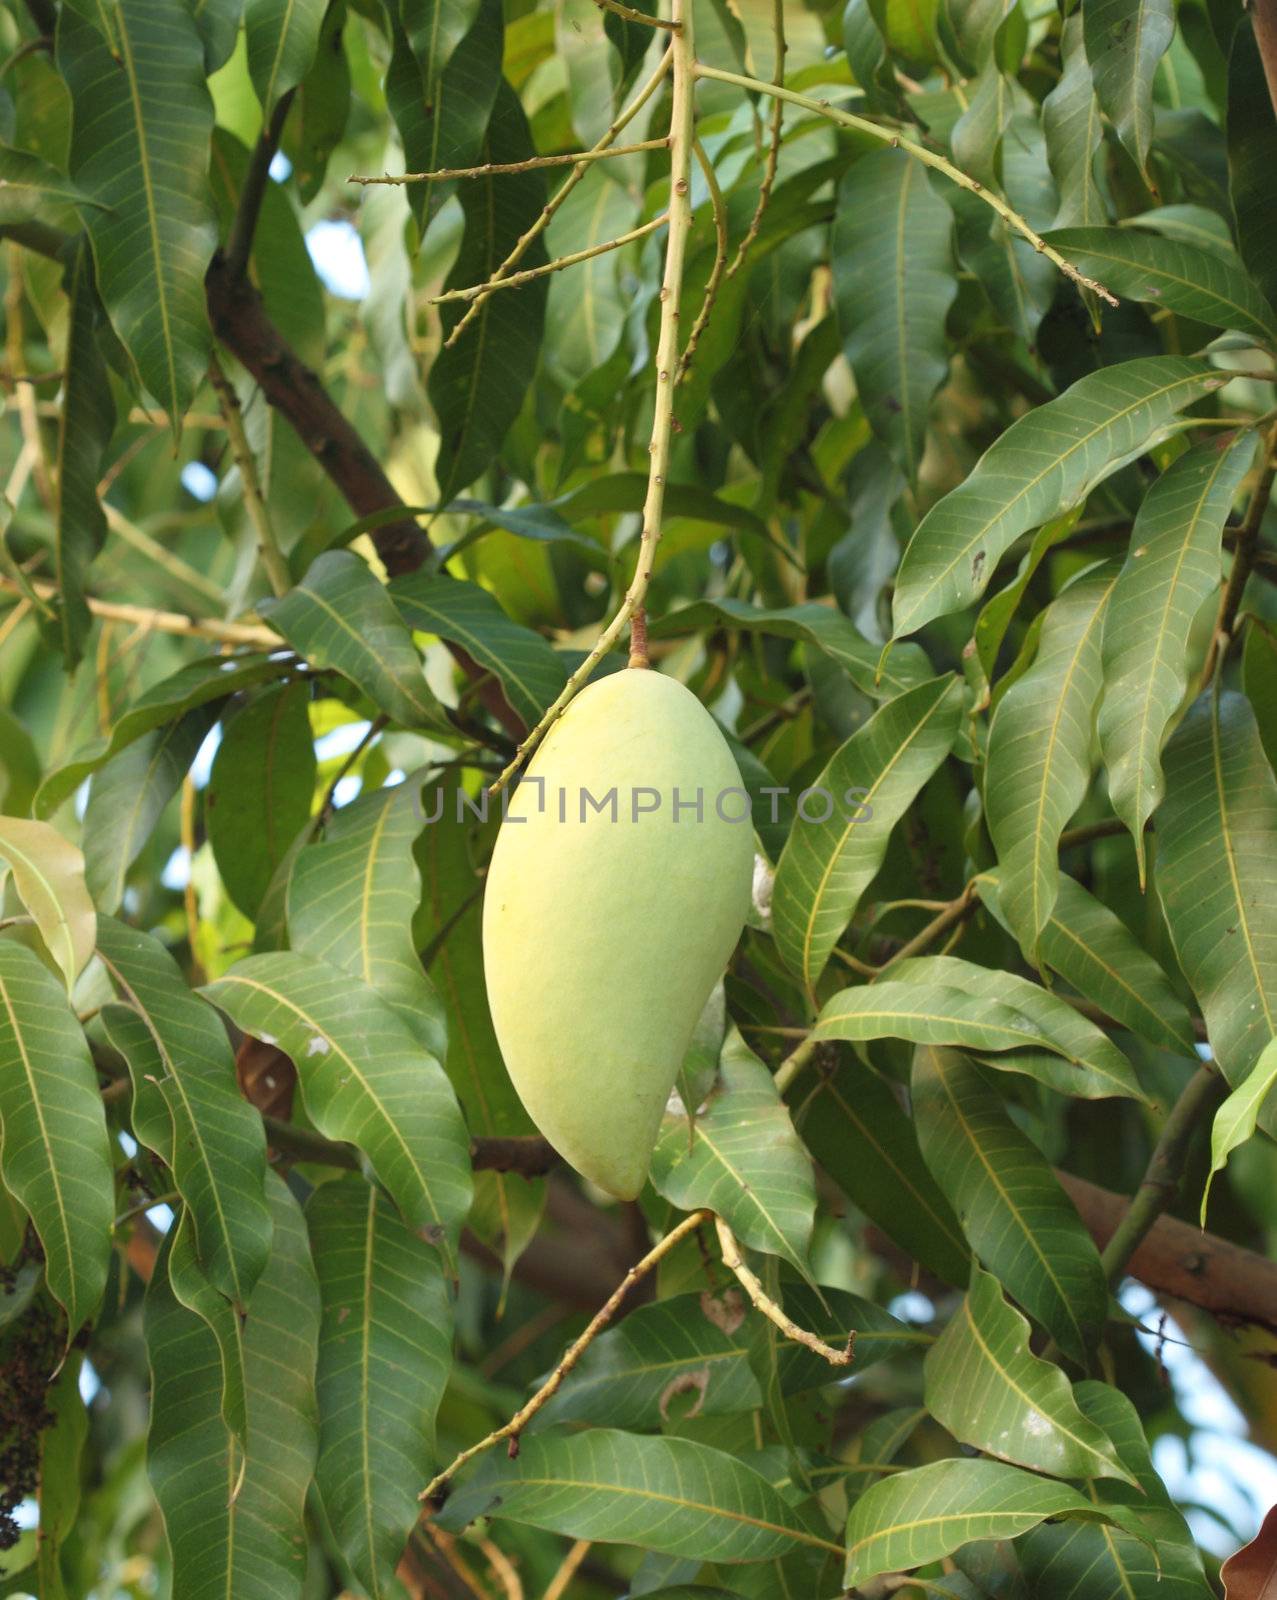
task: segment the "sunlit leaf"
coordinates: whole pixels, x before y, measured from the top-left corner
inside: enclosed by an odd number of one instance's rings
[[[17,817],[0,817],[0,865],[10,870],[17,895],[34,920],[48,951],[62,972],[69,990],[92,954],[96,929],[96,913],[85,880],[85,863],[81,852],[49,824]]]
[[[1205,1227],[1210,1188],[1215,1174],[1226,1166],[1230,1154],[1254,1134],[1261,1109],[1277,1082],[1277,1040],[1263,1050],[1254,1066],[1238,1088],[1231,1093],[1216,1112],[1211,1131],[1211,1167],[1201,1201],[1201,1223]]]

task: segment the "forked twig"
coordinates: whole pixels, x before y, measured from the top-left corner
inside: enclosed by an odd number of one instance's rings
[[[745,1263],[738,1244],[730,1228],[721,1217],[715,1217],[715,1225],[724,1264],[733,1272],[754,1306],[791,1340],[814,1352],[834,1366],[849,1366],[854,1358],[855,1330],[849,1331],[846,1345],[840,1349],[830,1345],[814,1334],[794,1323],[777,1303],[768,1296],[761,1282]]]

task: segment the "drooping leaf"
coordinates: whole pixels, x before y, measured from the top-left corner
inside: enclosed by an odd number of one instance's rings
[[[1238,1087],[1277,1030],[1277,781],[1265,757],[1250,706],[1240,694],[1228,691],[1199,697],[1168,744],[1164,759],[1166,793],[1156,817],[1159,846],[1155,881],[1179,962],[1202,1008],[1212,1049],[1230,1083]]]
[[[931,188],[926,168],[903,151],[884,149],[869,153],[852,163],[839,186],[831,249],[836,305],[845,349],[869,423],[911,477],[916,477],[925,446],[931,400],[947,373],[948,359],[944,328],[946,315],[957,293],[950,208]]]
[[[78,663],[91,622],[84,595],[87,569],[105,539],[106,525],[97,490],[105,452],[115,427],[115,411],[107,369],[97,341],[101,314],[88,243],[82,240],[66,272],[65,287],[69,304],[65,391],[59,416],[57,524],[55,563],[62,648],[70,667]]]
[[[821,1072],[812,1088],[801,1081],[788,1093],[802,1138],[832,1179],[855,1204],[907,1252],[943,1280],[961,1287],[967,1282],[971,1252],[952,1209],[921,1156],[913,1124],[884,1080],[848,1051],[843,1051],[836,1071]]]
[[[1139,452],[1182,409],[1219,387],[1223,379],[1204,362],[1170,355],[1134,359],[1084,376],[1059,397],[1018,418],[988,449],[965,480],[930,509],[911,539],[901,563],[893,605],[895,637],[915,632],[928,621],[964,607],[982,593],[1002,556],[1018,536],[1080,502],[1106,475]]]
[[[154,936],[104,916],[98,926],[98,952],[124,1005],[106,1009],[122,1014],[119,1021],[104,1013],[109,1035],[128,1063],[133,1080],[132,1126],[136,1135],[170,1167],[175,1184],[188,1206],[198,1263],[216,1289],[241,1309],[264,1267],[270,1244],[270,1219],[263,1193],[265,1142],[260,1116],[239,1093],[232,1050],[219,1018],[189,990],[175,961]]]
[[[281,96],[301,83],[313,64],[328,0],[245,0],[244,19],[249,72],[265,116],[269,118]]]
[[[1042,103],[1042,123],[1051,170],[1059,193],[1059,208],[1053,223],[1056,228],[1101,226],[1107,219],[1106,208],[1095,178],[1095,156],[1102,143],[1101,115],[1083,39],[1082,15],[1079,10],[1065,21],[1061,36],[1061,54],[1064,68],[1059,82]]]
[[[959,679],[949,675],[921,685],[888,702],[841,746],[812,786],[820,809],[830,808],[824,820],[808,821],[801,805],[776,871],[772,900],[773,927],[780,954],[810,989],[814,986],[884,858],[892,829],[950,750],[957,733],[964,697]]]
[[[1175,12],[1171,0],[1091,0],[1082,13],[1086,54],[1092,70],[1097,98],[1141,172],[1146,172],[1153,127],[1153,82],[1155,69],[1171,43],[1175,27]]]
[[[147,1470],[163,1515],[172,1562],[174,1592],[198,1600],[231,1594],[249,1600],[300,1600],[308,1562],[303,1508],[316,1457],[315,1364],[321,1307],[301,1214],[283,1180],[271,1174],[266,1188],[274,1226],[271,1257],[253,1292],[243,1328],[249,1435],[246,1456],[234,1444],[221,1414],[222,1366],[216,1339],[204,1321],[176,1298],[168,1275],[167,1250],[161,1252],[147,1292],[144,1323],[152,1386]]]
[[[985,815],[1000,863],[1000,905],[1026,954],[1033,957],[1058,892],[1058,852],[1060,836],[1089,787],[1094,713],[1101,689],[1101,643],[1106,611],[1118,578],[1117,563],[1109,562],[1069,585],[1046,609],[1035,662],[999,700],[990,725],[985,784]]]
[[[1230,1154],[1254,1134],[1260,1112],[1277,1082],[1277,1039],[1264,1048],[1254,1066],[1238,1088],[1233,1091],[1216,1111],[1211,1134],[1211,1167],[1203,1193],[1201,1205],[1201,1224],[1205,1227],[1210,1188],[1215,1174],[1226,1166]]]
[[[11,871],[16,893],[34,920],[47,949],[63,974],[69,992],[93,952],[97,916],[85,880],[85,863],[81,852],[48,823],[7,816],[0,818],[0,866]]]
[[[1015,1538],[1050,1517],[1077,1517],[1103,1521],[1122,1512],[1102,1509],[1073,1488],[999,1461],[957,1459],[940,1461],[892,1475],[867,1489],[854,1503],[848,1520],[845,1582],[851,1587],[881,1573],[914,1568],[938,1559],[972,1540]]]
[[[562,689],[567,677],[564,666],[546,639],[539,634],[512,621],[491,594],[475,584],[421,571],[393,581],[389,591],[402,617],[414,631],[432,633],[464,649],[470,657],[498,678],[509,703],[528,728],[533,726]]]
[[[978,1068],[954,1051],[922,1046],[915,1052],[912,1089],[918,1141],[927,1164],[961,1219],[964,1232],[983,1263],[1030,1314],[1047,1327],[1066,1355],[1083,1364],[1102,1324],[1107,1308],[1107,1290],[1096,1247],[1041,1153],[1019,1129]]]
[[[427,390],[439,419],[442,438],[438,474],[441,499],[446,500],[475,480],[494,458],[519,411],[538,362],[548,289],[542,278],[518,288],[496,291],[485,300],[465,333],[452,348],[442,350],[431,367]],[[460,252],[444,287],[467,287],[487,281],[546,204],[543,175],[536,171],[468,180],[460,195],[466,222]],[[519,162],[536,154],[520,100],[503,80],[499,87],[480,158],[483,163]],[[466,309],[466,302],[447,302],[444,307],[443,330],[450,332]],[[520,266],[527,269],[547,261],[540,237],[525,252]]]
[[[459,1228],[470,1201],[469,1141],[455,1100],[439,1063],[427,1053],[387,1001],[348,973],[295,951],[249,956],[203,990],[204,994],[253,1036],[278,1044],[293,1060],[308,1113],[326,1137],[356,1144],[390,1194],[407,1224],[424,1235],[449,1265],[454,1261]]]
[[[1190,1015],[1162,968],[1137,940],[1123,921],[1072,877],[1061,874],[1053,911],[1039,938],[1039,957],[1082,995],[1101,1007],[1104,1012],[1160,1048],[1187,1055],[1194,1054],[1195,1038]],[[999,873],[982,873],[977,881],[981,898],[997,919],[1007,925],[1000,908]]]
[[[49,1289],[68,1314],[68,1341],[97,1307],[102,1295],[110,1259],[114,1209],[113,1175],[102,1102],[86,1041],[61,986],[33,952],[10,938],[0,938],[0,1168],[5,1186],[28,1211],[43,1248]]]
[[[322,1304],[317,1375],[320,1433],[315,1483],[338,1548],[370,1596],[397,1594],[393,1572],[420,1511],[416,1489],[429,1477],[433,1461],[434,1418],[451,1366],[451,1308],[439,1254],[407,1227],[383,1193],[356,1174],[318,1186],[305,1209]]]
[[[1149,302],[1199,322],[1239,332],[1270,349],[1277,340],[1277,315],[1239,265],[1226,261],[1218,252],[1191,243],[1130,228],[1113,227],[1065,228],[1047,235],[1049,242],[1083,274],[1096,278],[1120,298]]]
[[[488,1459],[474,1477],[455,1490],[437,1521],[456,1529],[484,1514],[582,1538],[638,1544],[654,1550],[727,1563],[767,1560],[801,1546],[838,1551],[832,1541],[810,1531],[766,1479],[730,1455],[686,1439],[637,1436],[599,1427],[577,1435],[552,1432],[528,1436],[514,1461]]]
[[[815,1189],[810,1159],[796,1133],[767,1068],[733,1031],[721,1054],[718,1083],[706,1109],[688,1117],[667,1117],[652,1157],[651,1181],[659,1193],[685,1211],[705,1207],[721,1215],[743,1244],[786,1260],[805,1276],[809,1272],[807,1257],[814,1217]]]
[[[1144,830],[1164,791],[1160,751],[1170,722],[1187,689],[1189,637],[1198,608],[1220,586],[1221,534],[1238,487],[1253,457],[1253,435],[1245,433],[1230,441],[1209,440],[1180,456],[1155,483],[1141,503],[1132,532],[1131,549],[1112,596],[1104,623],[1103,658],[1105,693],[1098,724],[1113,808],[1132,833],[1143,882],[1145,870]]]
[[[129,868],[150,839],[162,812],[181,786],[205,738],[217,718],[218,706],[205,703],[186,713],[179,720],[142,736],[113,757],[94,774],[86,809],[84,834],[86,881],[97,907],[105,914],[113,914],[120,905]]]
[[[430,1054],[442,1060],[447,1046],[447,1029],[441,1002],[424,970],[413,936],[413,921],[420,900],[421,883],[414,857],[414,844],[424,825],[419,776],[394,786],[377,790],[340,809],[328,822],[322,839],[306,844],[296,858],[287,887],[287,915],[291,948],[349,972],[380,993]]]
[[[1134,1482],[1106,1434],[1079,1409],[1068,1380],[1059,1366],[1032,1353],[1029,1323],[1006,1301],[996,1278],[977,1267],[959,1308],[928,1352],[924,1364],[926,1402],[931,1413],[959,1442],[1032,1470],[1060,1478],[1119,1477]]]
[[[316,765],[308,708],[311,689],[298,680],[266,689],[225,724],[204,796],[207,836],[228,895],[247,917],[254,918],[274,874],[310,813],[314,790]]]
[[[58,13],[57,60],[74,105],[70,159],[71,177],[99,204],[85,217],[94,252],[98,288],[115,330],[145,386],[167,412],[176,431],[204,374],[211,344],[202,281],[216,242],[207,178],[208,150],[214,114],[204,75],[202,43],[184,5],[154,5],[148,0],[119,0],[110,11],[110,40],[70,5]]]
[[[413,728],[447,727],[442,707],[427,685],[420,658],[408,630],[386,589],[361,559],[347,550],[323,553],[311,566],[302,581],[280,600],[261,607],[271,625],[316,667],[334,669],[362,690],[379,710],[403,726]]]
[[[876,698],[890,698],[934,677],[934,672],[922,650],[912,645],[894,649],[879,681],[876,676],[879,648],[863,638],[853,624],[835,608],[811,602],[772,610],[731,599],[697,602],[674,611],[650,626],[649,637],[659,638],[699,631],[714,623],[749,632],[757,632],[800,641],[819,650],[846,670],[859,690]]]

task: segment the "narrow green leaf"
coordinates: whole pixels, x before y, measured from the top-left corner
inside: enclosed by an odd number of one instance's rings
[[[244,19],[249,72],[265,116],[269,118],[281,96],[301,83],[313,64],[328,0],[245,0]]]
[[[458,344],[441,351],[434,361],[427,386],[441,429],[439,477],[440,498],[446,500],[475,480],[491,463],[520,409],[538,364],[548,290],[543,277],[516,289],[496,292],[486,299]],[[468,180],[460,192],[465,224],[460,251],[444,287],[467,287],[487,281],[544,208],[546,191],[542,173],[532,172]],[[502,80],[479,158],[482,163],[520,162],[536,153],[523,109],[516,93]],[[447,302],[444,307],[443,330],[450,332],[467,308],[467,302]],[[535,267],[548,259],[540,238],[523,255],[521,267]]]
[[[241,1454],[248,1447],[247,1384],[243,1341],[245,1306],[237,1307],[214,1287],[198,1260],[190,1210],[183,1208],[172,1230],[172,1243],[168,1263],[170,1287],[179,1302],[203,1321],[217,1344],[222,1373],[220,1413]],[[118,1020],[123,1017],[134,1034],[145,1025],[119,1007],[109,1007]],[[118,1034],[109,1035],[115,1043]]]
[[[1017,570],[1016,577],[987,600],[978,615],[972,632],[978,661],[985,680],[994,675],[1000,651],[1011,623],[1033,577],[1053,547],[1070,535],[1078,520],[1080,508],[1044,525],[1034,536]]]
[[[68,1341],[94,1312],[103,1293],[110,1258],[114,1211],[113,1173],[101,1098],[87,1044],[60,984],[32,951],[11,939],[0,937],[0,1168],[5,1186],[28,1211],[43,1246],[49,1290],[68,1313]]]
[[[1031,1352],[1029,1323],[1004,1298],[997,1278],[975,1267],[970,1286],[956,1312],[926,1356],[924,1366],[926,1403],[933,1417],[961,1443],[1038,1472],[1061,1478],[1116,1477],[1135,1483],[1106,1434],[1080,1411],[1067,1378],[1057,1365]]]
[[[920,647],[908,645],[894,649],[879,681],[876,675],[881,648],[867,641],[846,616],[833,607],[812,602],[772,610],[735,599],[696,602],[664,616],[649,629],[649,636],[658,638],[697,632],[714,625],[792,639],[818,649],[846,670],[859,690],[877,699],[889,698],[934,678],[934,671]]]
[[[884,149],[867,153],[851,164],[839,186],[831,246],[835,299],[844,347],[869,424],[909,474],[915,479],[925,450],[930,403],[949,369],[944,322],[957,293],[950,207],[931,189],[926,169],[903,151]]]
[[[146,1296],[144,1322],[152,1385],[147,1470],[163,1515],[172,1562],[173,1592],[191,1600],[300,1600],[306,1572],[305,1500],[316,1457],[317,1427],[314,1385],[320,1306],[302,1215],[283,1181],[272,1173],[267,1186],[275,1239],[269,1261],[253,1292],[243,1326],[248,1428],[247,1457],[234,1445],[221,1414],[222,1366],[216,1340],[204,1321],[176,1299],[169,1275],[169,1244],[161,1252]]]
[[[8,816],[0,818],[0,864],[12,871],[14,890],[34,920],[48,951],[64,975],[68,993],[92,954],[96,932],[96,913],[85,879],[85,863],[81,852],[48,823]]]
[[[721,1215],[744,1245],[785,1259],[806,1277],[815,1205],[815,1184],[810,1160],[766,1067],[733,1030],[720,1057],[719,1080],[704,1111],[691,1107],[694,1117],[666,1117],[652,1157],[651,1180],[657,1191],[686,1212],[705,1206]]]
[[[93,276],[91,251],[82,239],[65,273],[64,286],[69,304],[65,387],[59,418],[57,493],[57,534],[54,549],[62,649],[70,668],[78,663],[91,621],[84,595],[87,569],[104,542],[107,527],[97,491],[105,452],[113,433],[116,419],[108,372],[97,341],[102,313]]]
[[[731,1455],[685,1439],[646,1437],[598,1427],[579,1434],[537,1433],[524,1440],[515,1461],[487,1459],[486,1465],[453,1494],[437,1520],[449,1529],[463,1527],[479,1515],[511,1520],[580,1538],[641,1545],[651,1550],[728,1563],[768,1560],[804,1546],[837,1551],[840,1547],[810,1531],[766,1479]]]
[[[316,666],[337,671],[363,691],[381,712],[408,728],[447,728],[445,713],[426,683],[422,664],[407,627],[384,586],[361,559],[349,551],[327,551],[312,564],[302,582],[281,599],[259,609],[296,650]]]
[[[98,287],[112,323],[144,385],[168,413],[176,432],[205,371],[211,344],[202,281],[217,240],[209,198],[207,170],[214,111],[205,81],[202,44],[188,9],[180,4],[155,5],[149,0],[119,0],[111,9],[110,40],[69,6],[59,12],[56,58],[74,107],[70,159],[71,178],[99,204],[86,218],[96,263]]]
[[[1159,845],[1155,882],[1181,967],[1201,1006],[1213,1052],[1230,1084],[1239,1086],[1277,1030],[1277,780],[1267,762],[1249,703],[1236,692],[1200,696],[1174,735],[1165,752],[1166,795],[1156,815]]]
[[[558,655],[543,636],[512,621],[492,594],[476,585],[439,574],[420,571],[390,583],[390,594],[404,620],[415,631],[434,634],[465,649],[472,659],[497,677],[513,710],[530,728],[563,689],[567,674]]]
[[[1146,172],[1153,129],[1153,84],[1155,69],[1171,43],[1176,25],[1173,0],[1092,0],[1082,11],[1086,54],[1093,72],[1096,95],[1141,172]]]
[[[1041,959],[1082,995],[1101,1007],[1105,1013],[1162,1049],[1190,1056],[1195,1054],[1195,1037],[1190,1014],[1158,962],[1145,950],[1119,916],[1070,876],[1061,875],[1053,911],[1038,940]],[[979,875],[978,887],[982,900],[1000,922],[1010,930],[1001,910],[999,873],[993,871]]]
[[[316,1482],[327,1520],[341,1553],[373,1600],[399,1593],[393,1573],[420,1511],[416,1490],[429,1477],[433,1462],[435,1416],[451,1366],[451,1308],[439,1255],[405,1225],[384,1194],[356,1174],[320,1185],[305,1209],[322,1304],[317,1377],[320,1429]]]
[[[1220,585],[1222,531],[1238,488],[1254,457],[1254,435],[1245,432],[1230,441],[1208,440],[1180,456],[1148,491],[1135,518],[1130,550],[1110,602],[1104,624],[1103,659],[1105,694],[1098,725],[1113,808],[1132,833],[1143,882],[1145,871],[1144,829],[1165,792],[1160,754],[1166,731],[1187,689],[1190,633],[1200,606]]]
[[[1015,1538],[1050,1517],[1074,1516],[1103,1521],[1112,1515],[1086,1499],[1074,1488],[997,1461],[951,1459],[895,1474],[870,1487],[855,1501],[848,1520],[845,1583],[853,1587],[881,1573],[914,1568],[936,1560],[975,1540]]]
[[[915,1053],[912,1086],[918,1141],[929,1167],[956,1210],[975,1253],[1023,1307],[1049,1330],[1066,1354],[1084,1365],[1107,1311],[1107,1291],[1097,1249],[1041,1153],[1018,1128],[980,1070],[955,1051],[923,1047]]]
[[[1050,166],[1059,194],[1059,207],[1053,224],[1058,228],[1102,225],[1107,219],[1106,208],[1095,178],[1095,157],[1103,138],[1100,109],[1084,44],[1081,10],[1065,21],[1061,36],[1061,55],[1064,69],[1059,82],[1042,103],[1042,122]]]
[[[65,220],[70,207],[82,205],[92,206],[96,203],[58,168],[29,151],[0,142],[0,223],[11,223],[34,219],[46,220],[54,224]]]
[[[270,1220],[263,1194],[265,1142],[260,1116],[239,1092],[232,1051],[221,1021],[187,986],[175,961],[157,938],[105,916],[98,925],[98,953],[124,1005],[105,1008],[104,1019],[110,1037],[128,1062],[134,1085],[132,1124],[135,1134],[169,1166],[176,1186],[188,1205],[198,1263],[218,1291],[242,1309],[263,1268],[270,1246]]]
[[[957,735],[963,704],[962,684],[950,674],[921,685],[888,702],[839,748],[814,783],[816,816],[828,805],[830,814],[822,820],[807,820],[801,804],[778,866],[773,888],[772,915],[774,934],[783,960],[813,988],[884,858],[893,828],[948,754]]]
[[[875,110],[892,109],[899,96],[894,73],[879,23],[869,0],[847,0],[842,19],[844,49],[856,84],[861,88],[870,107]]]
[[[1032,959],[1058,893],[1058,852],[1060,835],[1086,794],[1090,782],[1093,720],[1101,688],[1101,644],[1105,613],[1118,578],[1118,566],[1111,561],[1070,584],[1046,609],[1035,662],[999,700],[990,725],[984,791],[986,820],[1000,861],[1000,904],[1028,958]]]
[[[1271,203],[1271,179],[1277,156],[1277,114],[1273,109],[1264,66],[1252,27],[1238,26],[1233,29],[1228,72],[1228,187],[1239,252],[1257,288],[1272,305],[1277,299],[1277,213]]]
[[[836,1072],[821,1073],[809,1091],[801,1084],[791,1095],[801,1094],[793,1114],[807,1146],[847,1197],[914,1258],[945,1281],[960,1287],[967,1283],[971,1251],[950,1206],[920,1154],[914,1127],[889,1085],[865,1064],[844,1050]]]
[[[963,608],[983,592],[999,560],[1019,536],[1082,501],[1105,476],[1135,455],[1181,410],[1225,382],[1206,362],[1174,356],[1138,358],[1085,375],[1061,396],[1018,418],[986,451],[967,478],[932,507],[919,525],[902,559],[893,605],[895,637],[914,632],[933,619]]]
[[[181,786],[207,734],[217,720],[219,706],[204,703],[171,724],[143,735],[94,772],[84,819],[85,868],[87,885],[101,913],[113,914],[121,904],[128,870],[151,838],[164,809]]]
[[[269,687],[225,723],[204,796],[207,837],[228,895],[245,915],[254,920],[269,884],[292,842],[309,817],[314,794],[316,763],[309,715],[310,685],[299,680]]]
[[[1232,1092],[1218,1109],[1212,1125],[1211,1144],[1211,1166],[1203,1192],[1200,1213],[1201,1226],[1205,1227],[1210,1188],[1216,1173],[1224,1169],[1232,1152],[1250,1139],[1255,1132],[1260,1111],[1277,1082],[1277,1040],[1273,1040],[1261,1053],[1256,1063],[1239,1087]]]
[[[426,1052],[386,1000],[347,973],[293,951],[247,957],[202,992],[248,1032],[278,1045],[293,1059],[308,1113],[322,1134],[358,1145],[399,1208],[406,1223],[436,1247],[451,1271],[461,1223],[470,1202],[469,1142],[455,1098],[438,1062]]]
[[[1240,266],[1223,259],[1216,250],[1126,227],[1079,227],[1057,230],[1046,237],[1083,274],[1096,278],[1121,298],[1149,302],[1196,321],[1241,333],[1270,349],[1277,340],[1277,315]]]
[[[420,776],[364,795],[329,819],[322,839],[305,845],[296,858],[287,887],[287,914],[291,948],[353,974],[389,1002],[426,1051],[442,1060],[447,1044],[447,1030],[441,1002],[424,970],[413,936],[413,922],[421,896],[421,881],[414,857],[414,844],[423,827]]]

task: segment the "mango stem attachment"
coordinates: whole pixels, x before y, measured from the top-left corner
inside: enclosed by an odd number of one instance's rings
[[[786,1337],[819,1355],[832,1365],[842,1367],[850,1365],[854,1356],[855,1330],[850,1330],[844,1348],[834,1347],[792,1321],[779,1305],[767,1295],[760,1280],[745,1263],[738,1243],[730,1228],[721,1217],[715,1217],[715,1225],[723,1261],[741,1284],[754,1307],[770,1320]]]

